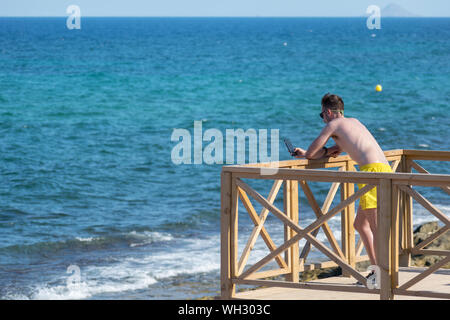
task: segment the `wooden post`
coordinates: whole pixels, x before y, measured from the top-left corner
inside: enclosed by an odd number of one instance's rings
[[[291,180],[291,195],[290,199],[291,203],[290,207],[291,209],[291,213],[290,218],[298,225],[299,219],[299,215],[298,192],[298,180]],[[291,255],[292,259],[291,264],[291,276],[290,281],[295,282],[299,282],[299,242],[297,242],[291,246],[290,251],[291,249]],[[293,230],[291,230],[290,238],[294,237],[297,233]]]
[[[381,179],[377,191],[377,221],[376,244],[376,253],[377,261],[380,272],[379,276],[380,278],[380,300],[389,300],[393,298],[391,275],[391,233],[392,211],[392,180],[388,179]]]
[[[354,222],[355,214],[355,203],[353,202],[342,211],[341,218],[341,243],[342,251],[346,258],[347,263],[354,268],[356,264],[355,259],[355,231],[353,226]],[[341,201],[343,201],[349,197],[354,194],[354,183],[342,183],[341,186]],[[350,161],[346,161],[345,171],[355,171],[355,167]],[[343,270],[341,274],[345,277],[350,277],[351,275]]]
[[[397,219],[398,227],[398,232],[399,258],[398,256],[399,261],[399,265],[403,265],[402,263],[408,264],[408,262],[406,261],[402,261],[408,256],[401,253],[404,247],[403,239],[404,239],[403,233],[404,229],[403,223],[404,221],[404,214],[405,210],[404,203],[405,205],[404,198],[404,194],[405,193],[400,190],[398,190],[398,197],[399,195],[398,202],[398,215]],[[406,171],[406,157],[407,156],[403,155],[401,157],[401,161],[398,168],[397,172],[405,173]]]
[[[290,180],[284,180],[283,183],[283,206],[284,212],[289,218],[291,215],[291,208],[290,195],[291,187]],[[292,265],[292,263],[291,250],[289,249],[285,251],[285,260],[287,264],[289,269],[291,269]],[[284,242],[287,242],[290,238],[290,229],[285,223],[284,225]],[[285,281],[290,281],[291,276],[289,274],[285,275]]]
[[[411,252],[414,246],[413,225],[413,199],[409,194],[405,193],[406,211],[408,219],[407,222],[407,227],[406,231],[407,239],[407,247],[409,258],[409,267],[411,264]],[[411,164],[412,160],[408,159],[406,163],[407,165],[406,169],[408,173],[412,173],[412,168]],[[410,187],[412,187],[411,184]]]
[[[402,252],[399,258],[399,265],[405,267],[409,267],[411,264],[411,251],[414,245],[413,240],[413,214],[412,197],[405,192],[401,192],[402,194],[402,206],[403,210],[402,215],[402,222],[401,226],[402,232]],[[408,159],[407,156],[404,156],[403,167],[406,173],[412,172],[412,168],[410,163],[412,160]]]
[[[341,248],[344,255],[347,261],[348,250],[349,251],[348,245],[349,245],[347,237],[348,221],[348,206],[341,211]],[[347,183],[341,183],[341,202],[348,198],[348,192]],[[343,271],[342,272],[342,276],[347,277],[351,276],[349,274]]]
[[[292,220],[298,224],[298,182],[293,180],[285,180],[283,184],[283,191],[284,211],[287,216]],[[298,243],[292,245],[289,249],[285,251],[285,261],[286,261],[291,272],[285,275],[285,281],[299,282],[299,248]],[[284,241],[287,242],[296,235],[295,231],[291,228],[285,225],[284,228]]]
[[[235,285],[231,281],[231,250],[230,246],[231,242],[230,235],[231,237],[231,173],[222,171],[221,176],[221,299],[231,299],[235,293]]]
[[[234,279],[238,277],[238,211],[239,199],[237,187],[236,183],[237,175],[233,173],[231,180],[231,205],[230,228],[230,263],[231,279]],[[236,294],[235,293],[235,285],[233,285],[232,290],[232,295]]]
[[[398,277],[399,267],[399,220],[398,222],[399,212],[400,194],[399,189],[397,185],[392,185],[392,209],[391,232],[391,264],[390,268],[392,273],[391,278],[391,284],[392,288],[397,288],[399,281]]]

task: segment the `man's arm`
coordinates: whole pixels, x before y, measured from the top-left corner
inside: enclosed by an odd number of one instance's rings
[[[342,153],[342,149],[337,145],[335,145],[329,148],[328,149],[328,153],[327,155],[332,157],[336,157],[340,155]]]
[[[309,147],[304,156],[308,159],[319,159],[327,156],[327,152],[323,148],[329,139],[332,135],[334,131],[334,128],[329,124],[324,127],[324,128],[319,135],[312,143]]]

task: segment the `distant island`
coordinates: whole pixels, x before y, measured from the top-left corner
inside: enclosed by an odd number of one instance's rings
[[[396,4],[392,3],[391,3],[381,10],[381,17],[418,17],[418,15],[414,14],[400,6]]]

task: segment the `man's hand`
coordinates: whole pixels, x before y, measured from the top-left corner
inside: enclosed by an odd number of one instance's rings
[[[327,155],[325,156],[330,156],[335,158],[341,154],[342,150],[336,145],[334,146],[333,146],[329,148],[328,149]]]
[[[296,148],[295,147],[294,152],[292,155],[297,158],[305,158],[306,150],[305,150],[301,148]]]

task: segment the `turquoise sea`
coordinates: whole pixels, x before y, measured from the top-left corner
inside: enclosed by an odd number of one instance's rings
[[[174,164],[171,159],[173,129],[182,127],[193,133],[194,121],[202,121],[203,131],[213,127],[224,133],[226,129],[278,129],[281,137],[289,137],[295,145],[307,148],[324,124],[319,117],[321,96],[330,91],[344,98],[346,117],[356,117],[368,127],[384,149],[450,150],[450,18],[382,19],[382,30],[367,30],[365,18],[82,18],[80,30],[67,30],[65,18],[0,18],[0,299],[188,299],[217,294],[219,290],[220,246],[220,164]],[[435,189],[423,188],[423,194],[446,214],[450,213],[449,197]],[[431,162],[420,163],[432,173],[450,173],[450,165]],[[282,242],[282,227],[275,218],[267,220],[277,244]],[[434,219],[420,207],[415,207],[415,224]],[[308,206],[301,207],[300,223],[306,225],[315,216]],[[250,261],[263,257],[267,253],[258,242]],[[318,199],[325,198],[327,186],[316,184]],[[252,224],[243,217],[240,231],[249,233]],[[280,139],[280,160],[290,159]],[[261,194],[267,195],[271,184],[261,185]],[[331,221],[331,227],[341,225],[338,218]],[[374,92],[377,84],[383,85],[383,92]],[[311,259],[323,259],[313,250]],[[241,250],[247,240],[242,238]]]

